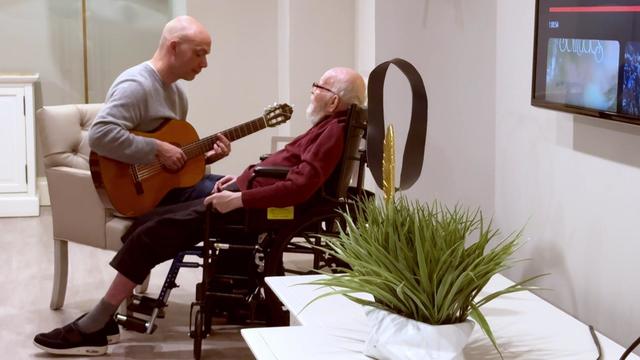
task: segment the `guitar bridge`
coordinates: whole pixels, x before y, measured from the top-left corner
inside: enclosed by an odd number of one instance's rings
[[[143,186],[142,188],[142,183],[139,181],[135,181],[134,184],[136,192],[136,194],[140,195],[144,193]]]
[[[130,172],[133,178],[134,186],[137,195],[142,195],[144,192],[144,190],[138,174],[138,170],[136,165],[131,165],[130,168]]]

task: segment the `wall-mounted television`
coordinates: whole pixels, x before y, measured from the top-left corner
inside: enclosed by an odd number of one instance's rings
[[[532,105],[568,112],[632,123],[640,125],[640,0],[536,0],[536,9],[532,93]]]

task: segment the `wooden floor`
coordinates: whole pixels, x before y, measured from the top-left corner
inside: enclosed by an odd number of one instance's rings
[[[34,335],[66,324],[90,309],[103,295],[116,272],[107,264],[115,253],[75,244],[69,244],[69,277],[65,304],[62,309],[55,311],[49,309],[53,270],[53,251],[50,207],[42,207],[40,217],[10,218],[0,218],[0,359],[50,358],[61,359],[66,357],[46,355],[32,344]],[[187,334],[190,303],[194,300],[194,287],[201,276],[200,269],[181,269],[177,281],[180,287],[172,291],[166,318],[158,320],[158,329],[152,336],[121,330],[122,339],[119,343],[109,347],[108,359],[192,359],[192,341]],[[220,360],[229,359],[254,359],[240,335],[240,328],[236,326],[217,327],[213,335],[203,341],[203,358]],[[153,269],[149,292],[153,297],[157,295],[169,267],[169,261]],[[75,360],[83,357],[68,357]]]

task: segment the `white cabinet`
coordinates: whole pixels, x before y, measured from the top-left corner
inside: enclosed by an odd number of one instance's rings
[[[0,75],[0,216],[39,216],[39,202],[36,190],[36,176],[34,118],[34,107],[33,84],[38,78],[38,74],[28,75]]]

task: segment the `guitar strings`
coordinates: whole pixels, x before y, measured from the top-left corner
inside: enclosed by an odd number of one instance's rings
[[[267,122],[265,116],[258,119],[263,120],[262,128],[255,120],[234,127],[227,130],[186,145],[181,148],[189,160],[190,158],[204,154],[206,151],[208,143],[213,143],[213,139],[219,134],[223,134],[227,137],[232,134],[235,138],[233,140],[247,135],[250,133],[263,129],[267,127]],[[160,172],[165,167],[157,160],[148,164],[142,164],[132,165],[139,181]],[[253,128],[253,124],[259,125],[255,131]],[[236,137],[235,133],[237,130],[241,134]],[[243,129],[250,125],[249,131]]]
[[[213,143],[213,139],[217,134],[208,137],[186,145],[181,148],[187,157],[188,160],[196,156],[201,155],[205,153],[208,146],[210,146],[209,143]],[[133,165],[138,175],[139,179],[143,179],[162,171],[163,166],[159,161],[155,161],[149,164],[145,164]],[[227,132],[236,130],[233,128],[228,131],[223,132],[218,134],[228,133]]]
[[[197,156],[201,155],[205,153],[209,143],[213,143],[213,139],[217,134],[189,144],[181,148],[187,157],[187,159],[191,159]],[[139,179],[143,179],[162,171],[163,165],[157,160],[153,162],[148,164],[143,164],[133,165],[136,171]]]
[[[224,137],[229,137],[234,136],[234,140],[250,133],[266,128],[266,121],[263,117],[264,127],[259,126],[255,131],[253,127],[253,121],[246,124],[242,124],[234,127],[226,131],[221,132],[205,138],[186,145],[180,149],[187,155],[187,159],[191,159],[196,156],[204,154],[207,150],[214,142],[214,138],[219,134],[227,135]],[[134,170],[137,174],[138,179],[141,180],[158,173],[165,167],[157,160],[151,163],[134,165]],[[251,126],[248,132],[246,129],[247,126]],[[236,136],[236,130],[240,134]]]

